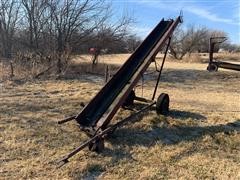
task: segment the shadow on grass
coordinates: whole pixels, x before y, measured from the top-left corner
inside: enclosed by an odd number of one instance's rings
[[[73,179],[77,180],[82,179],[93,180],[98,178],[101,174],[102,173],[106,170],[105,167],[104,167],[100,164],[99,164],[94,163],[87,165],[86,169],[83,170],[83,172],[78,172],[80,171],[74,170],[76,171],[72,173],[76,175],[75,176]]]
[[[207,126],[203,127],[195,125],[175,125],[167,124],[159,118],[157,118],[158,122],[150,123],[150,128],[146,129],[137,127],[121,127],[115,131],[112,135],[107,138],[106,141],[111,144],[112,148],[105,148],[101,155],[107,157],[111,157],[110,162],[105,162],[113,166],[125,159],[129,161],[135,161],[132,155],[130,150],[136,146],[150,147],[156,145],[156,144],[171,145],[177,144],[181,142],[188,141],[195,141],[201,138],[206,135],[210,135],[211,136],[217,133],[223,132],[227,135],[232,133],[234,131],[240,131],[240,120],[236,120],[235,122],[231,123],[212,126]],[[88,165],[84,170],[85,173],[76,172],[80,178],[96,178],[100,176],[105,172],[105,166],[97,164]],[[169,118],[179,119],[176,121],[183,121],[188,119],[197,120],[204,120],[207,118],[201,114],[184,111],[172,110],[169,114]],[[172,159],[173,162],[184,156],[195,152],[196,148],[193,147],[186,152]],[[142,114],[133,119],[132,123],[142,120],[145,115],[143,112]],[[140,109],[145,105],[139,103],[136,107]],[[154,108],[151,109],[154,110]]]
[[[175,118],[183,120],[188,119],[201,120],[205,120],[208,119],[204,116],[198,113],[196,113],[185,111],[175,110],[171,110],[168,116],[172,118]]]
[[[137,145],[144,146],[148,147],[157,143],[168,145],[176,144],[185,141],[194,141],[206,135],[213,135],[217,133],[223,132],[224,134],[228,135],[235,131],[240,132],[240,120],[236,120],[235,122],[231,123],[223,124],[212,126],[207,126],[203,127],[197,126],[191,126],[161,125],[163,126],[153,125],[149,130],[145,130],[137,128],[127,128],[123,127],[118,129],[115,134],[116,139],[110,139],[110,142],[114,145],[125,144],[123,145],[133,146]]]
[[[130,128],[124,127],[120,128],[115,131],[114,135],[106,140],[112,145],[113,149],[106,148],[102,154],[104,156],[112,156],[110,164],[113,166],[126,158],[129,161],[135,161],[129,149],[134,148],[134,146],[139,146],[150,147],[160,143],[164,145],[172,145],[177,144],[181,142],[196,141],[206,135],[213,136],[218,133],[223,133],[227,136],[235,132],[240,133],[240,119],[239,119],[232,123],[222,124],[218,125],[201,127],[199,126],[177,126],[165,125],[161,126],[157,125],[152,125],[151,130],[146,130],[139,128]],[[194,145],[187,150],[173,157],[170,161],[173,162],[177,161],[183,157],[188,156],[198,151],[198,147]],[[196,116],[193,114],[184,112],[183,115],[187,114],[191,116]],[[99,175],[105,171],[102,168],[97,175]],[[217,142],[220,144],[224,144],[224,142]],[[86,170],[88,173],[92,168]]]

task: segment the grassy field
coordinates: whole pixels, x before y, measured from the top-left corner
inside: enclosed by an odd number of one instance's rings
[[[57,80],[25,81],[4,81],[0,86],[0,179],[240,179],[240,72],[222,70],[212,73],[206,71],[207,64],[167,62],[165,67],[157,94],[164,92],[170,95],[170,105],[171,111],[167,117],[156,115],[154,109],[142,115],[137,117],[139,121],[116,130],[114,134],[106,140],[104,153],[98,154],[85,150],[70,159],[70,163],[60,169],[56,168],[55,161],[69,152],[87,138],[79,129],[74,121],[61,125],[57,125],[56,121],[70,115],[74,115],[81,110],[80,102],[88,103],[104,84],[104,66],[100,65],[97,70],[100,75],[92,74],[82,74],[81,70],[89,68],[86,57],[75,58],[75,66],[68,71],[65,78]],[[136,91],[139,96],[151,98],[152,93],[157,73],[153,73],[153,66],[150,67],[149,74],[144,77],[144,92],[139,86]],[[128,55],[105,56],[101,61],[110,65],[114,72]],[[132,112],[121,109],[115,117],[113,121],[121,120]],[[86,61],[84,65],[82,61]]]

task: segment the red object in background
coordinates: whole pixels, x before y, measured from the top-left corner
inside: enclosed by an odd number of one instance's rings
[[[89,49],[89,53],[95,54],[94,53],[96,52],[96,48],[91,48]]]

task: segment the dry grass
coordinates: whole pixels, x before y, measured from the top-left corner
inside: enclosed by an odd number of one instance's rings
[[[106,142],[106,148],[102,154],[97,154],[84,150],[72,158],[70,163],[60,169],[56,169],[54,161],[70,151],[87,137],[78,130],[75,122],[71,122],[61,126],[56,124],[56,120],[66,116],[76,114],[80,109],[80,102],[89,102],[103,85],[103,76],[79,74],[68,79],[31,82],[20,84],[10,81],[1,84],[0,109],[0,179],[114,179],[239,179],[240,155],[240,91],[239,84],[240,76],[239,72],[221,70],[215,73],[206,72],[206,64],[167,62],[163,74],[158,94],[166,91],[171,97],[171,111],[168,117],[157,116],[154,110],[138,117],[139,121],[133,124],[120,128]],[[150,99],[157,73],[151,73],[145,77],[143,96]],[[111,56],[105,63],[121,64],[124,58]],[[125,117],[132,112],[120,110],[114,119],[116,121]],[[137,94],[141,96],[142,90],[138,87]],[[75,68],[76,75],[79,69]]]
[[[230,53],[224,52],[226,53],[219,53],[215,54],[215,57],[220,60],[224,60],[236,62],[240,62],[240,53]]]
[[[208,63],[209,61],[209,54],[207,53],[193,53],[189,56],[188,54],[184,56],[181,62],[196,63]],[[214,57],[213,58],[220,61],[223,61],[235,63],[239,63],[240,61],[240,53],[228,53],[224,52],[226,53],[214,53]],[[169,57],[169,61],[170,60],[175,62],[176,60]]]

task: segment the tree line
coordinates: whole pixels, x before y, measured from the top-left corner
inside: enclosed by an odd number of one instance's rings
[[[111,7],[111,3],[107,0],[99,0],[95,1],[87,0],[0,0],[0,56],[9,59],[15,59],[15,63],[27,66],[36,66],[37,63],[50,68],[54,66],[57,67],[57,73],[63,72],[68,63],[70,58],[70,54],[75,54],[88,53],[89,48],[93,47],[99,49],[106,49],[108,53],[130,53],[134,51],[141,42],[141,39],[129,31],[129,27],[134,23],[134,19],[130,16],[126,14],[120,17],[115,17]],[[208,52],[208,46],[209,38],[213,36],[227,36],[226,32],[209,30],[208,28],[190,26],[186,28],[179,27],[174,33],[170,49],[170,54],[177,59],[181,59],[187,54],[194,52]],[[230,51],[239,50],[239,46],[233,45],[226,41],[222,46]]]
[[[201,53],[205,53],[209,51],[209,41],[211,37],[226,37],[227,40],[228,38],[228,36],[226,32],[217,30],[212,30],[208,28],[204,27],[197,27],[193,25],[184,28],[180,26],[176,29],[172,38],[172,40],[170,48],[170,54],[176,59],[182,59],[186,54],[191,55],[191,53],[196,52]],[[240,52],[240,46],[232,44],[229,40],[226,41],[221,44],[216,44],[215,49],[216,53],[220,48],[222,48],[227,51],[232,52]]]
[[[90,47],[110,49],[111,53],[130,51],[138,46],[140,40],[128,31],[129,27],[133,22],[133,20],[130,16],[126,15],[116,18],[111,8],[111,3],[106,0],[90,1],[92,0],[0,0],[0,56],[6,58],[10,59],[17,56],[20,62],[39,55],[42,63],[49,63],[55,61],[59,73],[61,73],[64,69],[65,64],[67,64],[71,53],[86,53]]]

